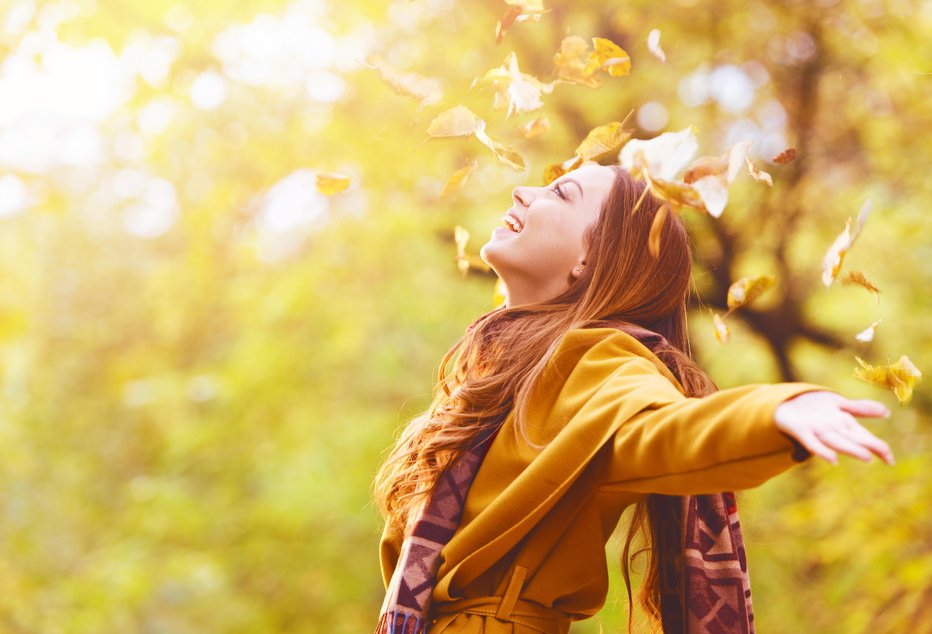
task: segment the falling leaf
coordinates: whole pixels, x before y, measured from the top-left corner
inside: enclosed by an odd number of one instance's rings
[[[316,186],[319,193],[328,196],[338,193],[347,189],[350,183],[350,179],[344,176],[333,174],[326,174],[318,173],[316,176]]]
[[[426,132],[431,137],[467,136],[475,133],[481,119],[465,106],[458,105],[441,113],[431,121]]]
[[[645,173],[650,191],[655,196],[671,204],[672,209],[680,213],[685,205],[702,211],[706,211],[705,204],[700,194],[692,186],[676,181],[668,181],[649,177],[649,173]]]
[[[379,54],[369,54],[365,60],[368,65],[378,70],[383,80],[398,93],[416,98],[424,107],[439,102],[443,95],[442,86],[438,80],[427,78],[415,73],[404,73],[388,63]]]
[[[858,341],[866,343],[872,341],[874,337],[876,329],[880,323],[881,319],[872,323],[871,326],[854,336]]]
[[[728,201],[728,194],[727,183],[719,177],[713,176],[709,176],[700,179],[692,184],[692,188],[697,192],[703,203],[703,208],[713,217],[720,217]]]
[[[733,182],[739,171],[741,164],[745,159],[752,140],[744,140],[733,144],[722,156],[708,156],[695,159],[689,166],[684,174],[683,181],[689,184],[708,176],[721,176],[729,183]]]
[[[470,159],[465,162],[465,165],[454,172],[444,185],[440,193],[440,197],[444,197],[456,190],[466,183],[468,177],[477,166],[477,162],[473,159]]]
[[[643,171],[648,171],[652,179],[672,180],[675,176],[690,160],[698,149],[698,145],[693,128],[689,127],[678,132],[666,132],[648,140],[633,139],[626,143],[619,154],[619,163],[636,177],[640,177]]]
[[[727,344],[730,338],[730,331],[722,318],[717,313],[713,313],[713,319],[716,339],[723,344]]]
[[[519,128],[519,132],[526,138],[534,138],[549,130],[551,126],[549,119],[545,115],[540,115],[532,121],[526,123]]]
[[[594,50],[589,56],[584,71],[584,75],[591,75],[598,70],[606,69],[610,76],[623,76],[629,73],[631,65],[631,60],[627,53],[611,40],[594,36],[592,39]]]
[[[485,122],[480,119],[475,134],[476,138],[492,150],[496,157],[502,162],[518,170],[525,170],[525,162],[522,156],[515,150],[488,136],[485,130]]]
[[[773,182],[769,173],[755,168],[749,157],[745,157],[745,158],[750,176],[756,181],[766,183],[768,186],[773,187]]]
[[[853,234],[850,230],[851,221],[850,216],[846,222],[846,227],[836,239],[827,252],[823,261],[822,270],[822,281],[826,287],[831,285],[840,270],[846,253],[853,245],[864,225],[871,209],[871,199],[867,199],[860,210]]]
[[[568,170],[566,169],[565,164],[556,163],[554,164],[550,164],[545,167],[543,177],[545,185],[548,185],[561,176],[567,173]]]
[[[630,140],[632,133],[623,127],[624,122],[611,122],[592,129],[576,149],[575,154],[583,161],[594,161],[599,162],[616,157],[623,146]]]
[[[586,85],[596,89],[600,84],[597,78],[585,73],[589,52],[589,44],[582,38],[578,36],[568,36],[561,41],[559,51],[552,56],[558,78],[567,82]]]
[[[796,150],[793,148],[787,148],[772,159],[772,162],[780,164],[786,164],[792,162],[796,157]]]
[[[457,250],[457,264],[461,274],[465,277],[469,269],[469,263],[466,257],[465,250],[466,245],[470,237],[469,231],[457,224],[454,229],[454,238]]]
[[[763,275],[761,276],[751,276],[742,278],[730,285],[727,294],[727,304],[730,310],[733,310],[746,305],[754,300],[767,290],[774,286],[776,282],[776,277],[772,275]]]
[[[544,175],[545,185],[550,183],[564,174],[578,167],[585,161],[591,161],[603,164],[613,164],[617,162],[616,156],[621,148],[631,137],[631,132],[625,129],[624,126],[633,111],[620,122],[612,122],[593,128],[579,145],[574,152],[574,156],[561,163],[550,164],[545,168]]]
[[[732,145],[723,155],[716,157],[708,156],[699,158],[692,162],[684,174],[684,183],[689,184],[697,191],[704,204],[705,210],[714,217],[719,217],[723,211],[728,201],[728,188],[740,170],[752,141],[748,140],[743,140]]]
[[[497,89],[492,106],[498,108],[507,106],[506,119],[516,113],[529,112],[544,106],[540,95],[552,93],[554,82],[544,84],[533,76],[523,73],[519,69],[515,53],[511,52],[506,58],[502,66],[490,70],[473,81],[471,87],[477,84],[490,83]]]
[[[866,278],[863,273],[856,271],[852,271],[844,278],[840,280],[842,285],[858,284],[874,294],[876,300],[879,302],[879,289],[869,281]]]
[[[459,105],[443,112],[432,120],[428,127],[427,133],[431,138],[442,137],[475,135],[478,140],[491,149],[497,158],[501,161],[516,169],[521,170],[525,168],[524,158],[515,150],[488,136],[485,131],[486,122],[464,106]]]
[[[663,62],[665,63],[666,57],[664,52],[660,46],[660,39],[661,33],[659,29],[654,29],[650,31],[648,38],[648,47],[649,51]]]
[[[500,43],[504,37],[508,29],[518,16],[522,14],[522,7],[513,5],[509,7],[507,11],[497,23],[496,26],[496,44]]]
[[[649,251],[654,258],[659,257],[660,241],[663,227],[669,210],[668,206],[664,204],[657,211],[653,219],[649,234],[648,243],[648,247]]]
[[[627,53],[611,40],[596,37],[592,38],[593,51],[589,51],[589,46],[583,38],[576,36],[568,36],[561,41],[560,50],[552,56],[559,80],[586,85],[593,88],[598,88],[600,84],[595,75],[599,70],[604,70],[611,76],[624,76],[630,72],[631,60]]]
[[[912,392],[916,381],[921,378],[921,373],[905,354],[895,364],[883,366],[872,366],[856,356],[855,358],[862,367],[854,369],[854,377],[892,390],[902,405],[908,404],[912,396]]]

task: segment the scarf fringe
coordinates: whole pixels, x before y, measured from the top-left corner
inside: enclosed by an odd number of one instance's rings
[[[381,614],[374,634],[426,634],[427,630],[426,625],[426,620],[422,620],[418,617],[409,613],[403,613],[392,612]]]

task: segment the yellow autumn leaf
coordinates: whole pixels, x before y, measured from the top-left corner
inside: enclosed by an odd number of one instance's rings
[[[426,132],[431,137],[469,136],[475,133],[481,119],[465,106],[458,105],[441,113],[431,121]]]
[[[734,144],[722,155],[718,157],[701,157],[691,163],[684,175],[683,181],[694,189],[703,201],[705,210],[714,217],[720,217],[728,201],[728,188],[740,170],[752,141],[747,139]]]
[[[906,355],[902,355],[896,363],[884,366],[872,366],[856,356],[855,358],[862,367],[854,369],[854,377],[892,390],[902,405],[908,404],[911,399],[914,386],[917,380],[921,379],[921,373]]]
[[[876,329],[880,325],[881,320],[879,320],[874,322],[866,329],[854,336],[859,341],[865,343],[872,341],[874,337]]]
[[[722,318],[717,313],[713,313],[714,332],[716,338],[720,343],[727,344],[730,339],[730,331]]]
[[[648,238],[648,250],[655,259],[659,257],[660,243],[661,234],[669,209],[665,203],[658,210],[653,219]]]
[[[623,49],[613,42],[605,38],[593,37],[592,39],[594,50],[589,56],[583,74],[591,75],[598,70],[606,70],[610,76],[623,76],[629,73],[631,65],[630,57]]]
[[[326,196],[330,196],[345,190],[349,187],[350,179],[342,175],[332,174],[316,173],[316,185],[318,192]]]
[[[669,203],[674,211],[681,212],[683,207],[691,207],[701,211],[707,211],[702,196],[692,186],[676,181],[670,181],[652,178],[646,171],[645,174],[651,194]]]
[[[465,184],[470,174],[477,167],[477,162],[473,159],[468,159],[463,167],[460,168],[453,173],[444,185],[440,193],[440,197],[445,197]]]
[[[862,272],[856,271],[851,271],[843,278],[840,281],[842,285],[848,285],[855,284],[861,286],[874,294],[876,300],[879,302],[879,289],[866,278]]]
[[[596,37],[592,38],[593,51],[589,51],[589,46],[584,39],[577,36],[567,36],[561,42],[559,51],[552,56],[557,76],[560,81],[586,85],[592,88],[598,88],[600,84],[595,74],[602,69],[612,76],[624,76],[630,72],[631,60],[627,53],[611,40]]]
[[[773,183],[771,175],[764,171],[755,168],[749,157],[745,157],[749,174],[755,181],[764,183],[773,188]]]
[[[366,64],[378,70],[383,80],[399,94],[411,96],[417,99],[423,107],[439,102],[443,95],[442,85],[438,80],[424,77],[416,73],[405,73],[388,63],[379,54],[371,54],[366,57]]]
[[[659,29],[654,29],[650,31],[648,38],[648,49],[652,54],[665,63],[666,59],[666,55],[660,46],[660,39],[661,33]]]
[[[561,80],[571,83],[583,84],[593,88],[599,87],[600,83],[596,77],[585,72],[586,70],[589,52],[589,45],[586,40],[578,36],[567,36],[561,42],[559,51],[553,55],[553,62],[555,66],[557,77]]]
[[[764,292],[774,286],[776,282],[776,277],[772,275],[762,275],[760,276],[753,276],[743,277],[730,285],[727,294],[727,304],[730,310],[733,310],[748,304],[758,297]]]
[[[559,163],[550,164],[545,167],[543,176],[544,184],[548,185],[558,178],[566,173],[563,165]]]
[[[525,162],[521,154],[512,148],[503,144],[487,135],[485,131],[485,122],[480,119],[475,134],[477,139],[491,149],[494,155],[502,162],[518,170],[523,170],[525,167]]]
[[[747,139],[731,145],[721,156],[708,156],[700,157],[691,162],[684,173],[683,182],[691,184],[707,176],[721,176],[729,184],[733,181],[746,157],[752,141]]]
[[[611,122],[593,128],[575,150],[575,154],[583,161],[590,161],[601,162],[608,159],[614,160],[623,146],[632,136],[632,132],[624,128],[624,122]]]
[[[837,276],[841,268],[845,255],[853,245],[864,225],[871,209],[871,200],[867,199],[860,210],[853,233],[851,229],[851,218],[847,219],[845,228],[832,244],[824,257],[822,267],[822,281],[826,287],[830,286]]]
[[[464,106],[458,105],[442,113],[433,119],[428,127],[427,133],[431,138],[474,135],[478,140],[491,149],[494,155],[502,162],[516,169],[521,170],[525,168],[524,158],[515,150],[490,137],[485,131],[486,122]]]
[[[524,138],[534,138],[549,130],[551,126],[549,119],[545,115],[541,115],[531,121],[526,123],[519,128],[519,131]]]
[[[545,84],[534,77],[520,71],[515,53],[511,52],[506,58],[502,66],[489,70],[483,75],[474,79],[470,88],[478,84],[491,83],[496,89],[493,105],[496,108],[507,107],[506,119],[516,113],[529,112],[538,109],[543,106],[541,94],[548,94],[553,91],[554,82]]]

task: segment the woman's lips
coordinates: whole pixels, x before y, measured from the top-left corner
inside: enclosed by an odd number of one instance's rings
[[[513,236],[515,237],[520,234],[504,226],[497,226],[493,229],[492,234],[494,237],[509,236],[509,237]]]

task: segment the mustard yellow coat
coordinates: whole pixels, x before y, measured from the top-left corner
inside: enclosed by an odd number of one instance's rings
[[[567,633],[571,621],[592,617],[603,605],[609,588],[605,546],[626,507],[650,494],[689,495],[752,488],[808,458],[810,452],[776,428],[772,414],[779,403],[802,392],[830,389],[810,383],[753,384],[722,390],[701,398],[687,398],[680,383],[657,356],[632,336],[612,328],[573,329],[564,337],[529,402],[528,433],[537,444],[550,439],[546,449],[536,452],[518,439],[511,414],[491,445],[469,491],[459,528],[441,553],[441,564],[431,602],[429,634]],[[385,527],[380,544],[381,571],[386,588],[396,565],[403,536],[397,526]]]

